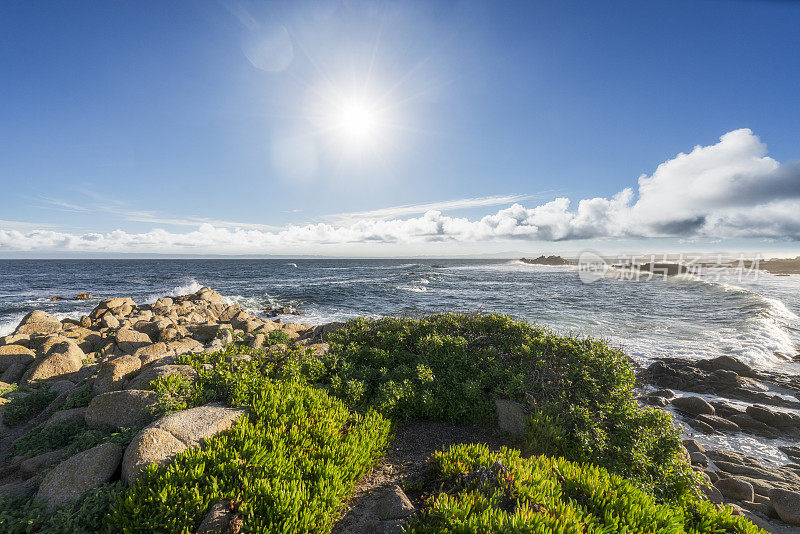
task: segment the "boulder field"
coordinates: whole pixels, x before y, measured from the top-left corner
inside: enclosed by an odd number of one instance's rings
[[[143,468],[152,463],[163,464],[188,448],[200,446],[205,439],[228,428],[245,413],[241,410],[210,404],[157,418],[158,394],[147,387],[157,378],[175,374],[191,380],[197,374],[190,366],[174,364],[177,356],[188,353],[217,351],[235,340],[260,349],[271,331],[281,330],[293,342],[313,348],[317,354],[327,351],[323,338],[340,324],[314,326],[262,319],[236,305],[226,303],[220,294],[205,286],[195,293],[172,298],[160,298],[154,304],[138,305],[130,298],[112,298],[101,301],[87,316],[60,320],[39,309],[26,315],[12,334],[0,338],[0,393],[0,454],[0,496],[36,495],[50,511],[113,479],[132,484]],[[79,452],[61,449],[36,455],[14,455],[15,446],[29,438],[32,432],[41,436],[48,429],[73,422],[107,432],[130,428],[139,430],[125,447],[109,441]],[[35,413],[5,417],[11,399],[26,397],[44,402]],[[75,401],[80,395],[91,397],[82,402]]]
[[[729,504],[738,515],[744,515],[766,531],[777,533],[800,532],[800,428],[800,377],[755,369],[730,356],[721,356],[716,358],[694,361],[669,358],[658,360],[639,372],[639,379],[644,385],[640,402],[672,411],[688,438],[684,442],[693,466],[710,484],[707,495],[712,502]],[[787,456],[784,465],[768,465],[753,456],[736,451],[726,451],[709,445],[719,441],[714,438],[726,436],[747,438],[752,437],[772,444]],[[699,442],[706,441],[707,450]]]

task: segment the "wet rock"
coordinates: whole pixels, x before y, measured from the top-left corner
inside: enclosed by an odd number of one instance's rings
[[[754,376],[754,373],[751,367],[730,356],[724,355],[716,358],[701,360],[696,363],[696,366],[702,369],[709,371],[721,370],[733,372],[742,376]]]
[[[722,417],[715,415],[700,414],[696,418],[697,420],[708,424],[718,430],[722,430],[732,432],[736,432],[740,430],[739,426],[737,424]]]
[[[800,525],[800,492],[783,490],[784,489],[773,489],[769,495],[770,501],[781,520],[792,525]]]
[[[46,509],[51,511],[59,506],[75,500],[87,491],[101,485],[109,480],[117,469],[123,454],[122,446],[112,443],[106,443],[77,454],[58,465],[44,477],[36,497],[46,502]]]
[[[659,407],[665,407],[670,402],[667,398],[655,395],[647,395],[639,398],[641,401],[647,404]]]
[[[689,453],[694,453],[696,452],[701,453],[705,453],[705,449],[702,446],[697,440],[691,439],[687,439],[682,441],[683,445]]]
[[[109,428],[116,429],[141,427],[152,421],[154,411],[158,404],[158,394],[152,391],[134,390],[125,390],[123,391],[114,391],[98,395],[92,399],[86,411],[85,418],[87,426],[91,428]]]
[[[769,426],[777,428],[800,427],[800,417],[795,414],[783,412],[779,412],[763,406],[757,405],[747,406],[746,413],[754,419],[760,421]]]
[[[700,452],[695,452],[690,454],[691,465],[696,465],[704,468],[708,467],[709,463],[708,457],[704,454]]]
[[[768,470],[762,466],[746,465],[732,463],[720,460],[715,460],[715,465],[721,470],[727,473],[739,475],[744,475],[764,480],[782,481],[784,478]]]
[[[723,504],[723,496],[721,492],[717,488],[712,485],[708,486],[703,486],[702,490],[707,499],[714,504]]]
[[[689,418],[684,421],[694,429],[707,434],[712,434],[715,432],[713,427],[707,423],[694,419]]]
[[[85,292],[80,292],[73,298],[76,300],[89,300],[93,298],[93,294]]]
[[[735,477],[730,477],[717,480],[714,485],[722,494],[725,497],[738,501],[752,501],[754,497],[754,490],[751,484]]]
[[[678,397],[672,400],[672,405],[680,411],[693,415],[698,415],[702,414],[715,415],[715,408],[703,398],[695,396],[689,396],[687,397]]]

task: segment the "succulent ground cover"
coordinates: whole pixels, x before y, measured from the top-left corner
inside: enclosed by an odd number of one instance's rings
[[[329,337],[330,349],[322,359],[325,370],[317,379],[356,410],[375,409],[398,423],[413,418],[491,423],[495,416],[493,400],[505,397],[528,405],[531,415],[523,445],[526,453],[562,456],[573,461],[594,463],[633,480],[662,499],[673,499],[693,491],[698,483],[682,454],[682,445],[669,416],[660,410],[638,407],[633,390],[635,377],[629,361],[621,351],[600,340],[556,335],[548,330],[501,315],[438,314],[420,319],[386,318],[377,320],[355,319]]]
[[[716,509],[711,503],[701,501],[685,502],[680,505],[659,502],[634,484],[599,467],[588,464],[579,464],[556,457],[536,456],[523,458],[518,451],[505,449],[494,452],[481,445],[460,445],[435,454],[431,459],[429,486],[435,490],[408,526],[407,531],[414,534],[445,532],[476,533],[622,532],[637,533],[757,533],[760,529],[740,518],[732,517],[728,509]]]
[[[257,349],[247,347],[238,335],[221,351],[178,356],[174,364],[192,366],[197,378],[168,374],[148,386],[159,394],[160,415],[216,402],[248,409],[248,415],[198,448],[187,450],[165,467],[150,466],[128,489],[116,481],[91,491],[84,499],[48,517],[36,501],[0,499],[0,532],[194,532],[211,506],[222,502],[240,532],[325,532],[331,529],[357,482],[385,452],[393,429],[421,420],[495,425],[495,399],[508,399],[520,403],[528,412],[526,432],[518,439],[518,450],[492,450],[480,445],[460,445],[433,455],[424,484],[407,488],[410,494],[424,495],[422,507],[406,527],[410,532],[759,532],[752,524],[699,498],[699,482],[684,457],[677,432],[667,414],[637,405],[633,392],[634,374],[624,353],[600,340],[565,336],[501,315],[440,314],[421,318],[355,319],[327,336],[328,350],[323,355],[292,341],[284,330],[270,332]],[[80,449],[107,440],[125,443],[127,432],[97,434],[79,423],[65,421],[31,433],[17,444],[15,453],[30,455],[60,448]],[[56,396],[41,387],[36,392],[14,399],[4,414],[18,425],[30,414],[41,412]],[[84,386],[59,408],[64,409],[88,404],[92,392]]]

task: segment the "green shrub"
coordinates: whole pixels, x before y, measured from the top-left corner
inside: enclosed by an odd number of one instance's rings
[[[51,516],[46,516],[42,503],[24,498],[11,499],[0,497],[0,532],[7,534],[28,534],[34,532],[38,534],[77,534],[103,532],[103,520],[108,511],[110,505],[118,499],[124,488],[123,482],[105,484],[86,493],[83,498],[70,505],[61,508]]]
[[[287,332],[283,330],[273,330],[268,333],[266,337],[269,344],[273,344],[288,343],[290,339]]]
[[[15,397],[5,406],[5,410],[3,414],[3,422],[8,426],[17,426],[33,418],[44,410],[56,397],[56,393],[50,391],[46,388],[42,387],[34,390],[26,395]]]
[[[419,514],[412,519],[407,532],[420,534],[445,532],[474,533],[617,532],[658,534],[699,533],[725,533],[754,534],[762,531],[744,519],[731,516],[729,509],[718,510],[710,502],[684,501],[678,505],[662,504],[630,482],[603,469],[589,464],[581,465],[562,459],[539,456],[522,459],[518,451],[505,449],[491,453],[485,445],[459,445],[432,455],[430,478],[427,485],[435,490],[426,500]]]
[[[372,408],[398,422],[421,418],[459,422],[494,422],[493,400],[506,397],[527,404],[532,414],[524,445],[527,453],[561,456],[574,461],[589,460],[654,491],[659,498],[673,499],[696,488],[696,478],[681,455],[678,433],[667,414],[637,405],[633,392],[635,376],[627,357],[620,351],[599,340],[564,336],[500,315],[439,314],[419,319],[396,318],[354,319],[329,337],[330,350],[322,359],[324,370],[318,379],[353,408],[361,411]]]
[[[58,409],[60,410],[64,410],[87,406],[90,404],[92,397],[92,386],[87,384],[73,391],[65,401]]]
[[[229,392],[232,404],[250,407],[250,415],[230,430],[207,441],[203,448],[187,451],[163,470],[151,465],[115,506],[108,523],[113,532],[193,532],[210,506],[221,499],[233,502],[246,532],[322,532],[330,530],[344,501],[360,477],[370,469],[387,445],[389,429],[387,421],[374,412],[361,416],[353,416],[342,403],[319,390],[298,381],[273,381],[263,376],[245,372],[239,374],[240,382],[246,378],[255,381],[245,389]],[[250,363],[244,369],[254,369],[258,363]],[[213,387],[225,383],[208,383]]]
[[[83,419],[78,419],[55,423],[47,427],[36,428],[16,441],[13,446],[14,454],[31,457],[63,448],[68,448],[71,453],[76,453],[106,442],[113,442],[124,446],[128,444],[135,433],[135,429],[124,429],[118,432],[96,429],[89,429]]]

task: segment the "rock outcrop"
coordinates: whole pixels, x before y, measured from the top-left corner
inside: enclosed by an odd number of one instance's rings
[[[47,510],[51,511],[62,505],[73,501],[89,490],[97,487],[110,480],[117,469],[123,454],[123,449],[119,445],[111,443],[105,443],[80,453],[62,462],[49,472],[42,481],[38,490],[37,497],[45,502]]]
[[[247,410],[216,405],[207,405],[178,412],[162,418],[145,428],[135,436],[125,452],[122,465],[122,478],[128,483],[134,482],[144,468],[153,463],[161,465],[170,461],[177,455],[189,448],[200,446],[204,440],[231,427],[236,420],[245,414]]]

